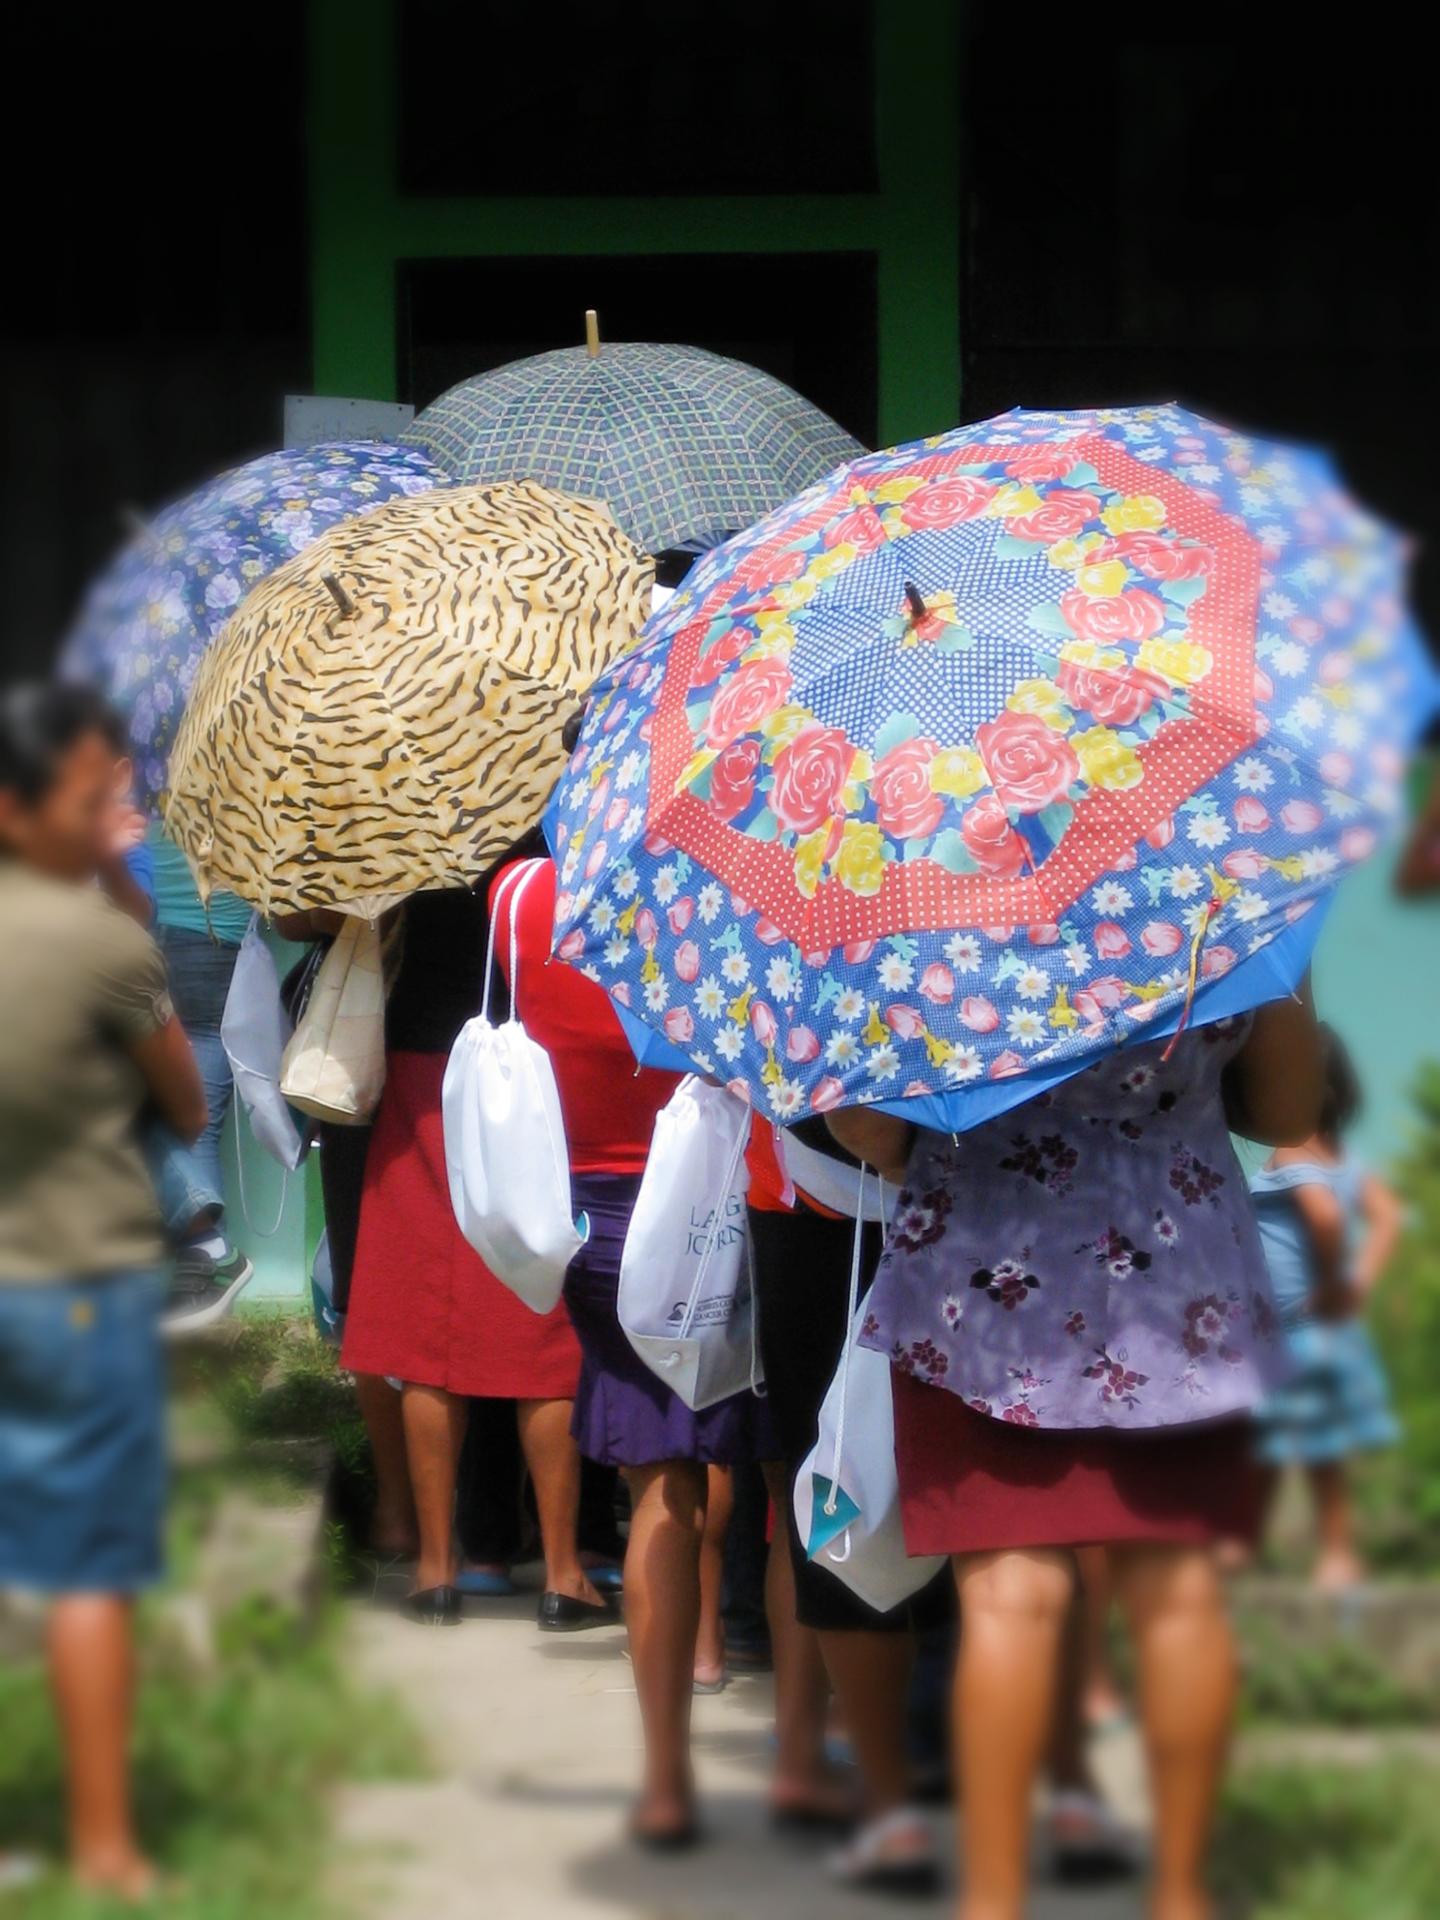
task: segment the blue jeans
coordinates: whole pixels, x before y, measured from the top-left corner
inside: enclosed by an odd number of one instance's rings
[[[70,1280],[0,1285],[0,1585],[54,1592],[131,1592],[159,1578],[166,1473],[164,1359],[158,1323],[165,1290],[158,1274],[128,1272]]]
[[[193,1146],[187,1146],[160,1121],[152,1121],[145,1129],[143,1146],[167,1231],[177,1241],[188,1237],[205,1213],[217,1220],[224,1214],[220,1143],[233,1092],[233,1080],[220,1035],[221,1022],[239,949],[185,929],[159,928],[156,936],[169,970],[171,992],[177,1014],[189,1036],[205,1089],[208,1115],[206,1127]]]

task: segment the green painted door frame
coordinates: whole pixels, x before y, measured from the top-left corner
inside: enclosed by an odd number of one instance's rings
[[[404,259],[591,254],[867,251],[877,258],[879,425],[882,444],[945,429],[958,421],[960,392],[958,78],[960,0],[876,4],[878,191],[872,194],[655,198],[401,198],[397,186],[394,0],[311,0],[310,192],[314,384],[316,392],[393,401],[397,393],[397,270]]]

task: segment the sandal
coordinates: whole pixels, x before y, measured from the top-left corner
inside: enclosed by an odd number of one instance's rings
[[[1094,1886],[1132,1878],[1139,1871],[1134,1835],[1120,1823],[1099,1796],[1085,1789],[1062,1789],[1051,1796],[1048,1811],[1053,1877],[1063,1886]]]
[[[940,1886],[940,1872],[929,1828],[922,1815],[913,1807],[903,1805],[860,1826],[849,1843],[831,1856],[827,1866],[833,1879],[851,1889],[880,1892],[899,1897],[924,1897],[934,1894]],[[892,1843],[907,1832],[920,1843],[908,1851],[892,1848]]]
[[[628,1825],[628,1833],[631,1844],[643,1851],[658,1855],[676,1854],[692,1850],[701,1843],[703,1836],[698,1820],[692,1813],[678,1824],[654,1828],[644,1828],[633,1814]]]

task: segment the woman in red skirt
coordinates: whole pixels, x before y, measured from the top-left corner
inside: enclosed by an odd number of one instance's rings
[[[930,1133],[861,1107],[828,1116],[840,1143],[904,1187],[870,1299],[863,1341],[892,1357],[900,1496],[908,1551],[952,1556],[963,1616],[955,1705],[965,1833],[966,1920],[1022,1920],[1031,1798],[1054,1710],[1062,1634],[1080,1545],[1107,1545],[1136,1647],[1156,1819],[1154,1920],[1205,1920],[1204,1863],[1236,1694],[1234,1652],[1211,1546],[1253,1532],[1259,1517],[1246,1417],[1282,1364],[1267,1271],[1228,1127],[1273,1144],[1307,1137],[1319,1109],[1323,1079],[1309,995],[1201,1029],[1174,1047],[1127,1047],[1028,1104],[959,1136]]]
[[[404,907],[403,953],[386,1012],[386,1083],[368,1154],[342,1361],[355,1372],[400,1379],[407,1454],[420,1538],[414,1590],[407,1604],[413,1618],[429,1624],[454,1625],[461,1617],[453,1527],[458,1460],[471,1397],[516,1400],[522,1446],[535,1489],[546,1567],[539,1625],[553,1631],[600,1623],[614,1616],[581,1567],[576,1537],[580,1457],[569,1430],[580,1367],[580,1349],[564,1306],[538,1316],[492,1275],[458,1230],[452,1207],[444,1152],[441,1091],[449,1050],[461,1026],[480,1010],[487,929],[486,878],[474,888],[418,893]],[[541,851],[538,834],[515,851]]]

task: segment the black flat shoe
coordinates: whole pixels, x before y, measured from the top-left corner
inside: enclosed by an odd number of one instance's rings
[[[409,1618],[419,1624],[434,1627],[454,1627],[462,1622],[462,1596],[452,1584],[423,1590],[409,1595],[403,1603],[403,1610]]]
[[[597,1605],[554,1591],[542,1593],[537,1612],[537,1625],[542,1632],[573,1632],[613,1624],[617,1617],[613,1608],[604,1602]]]

